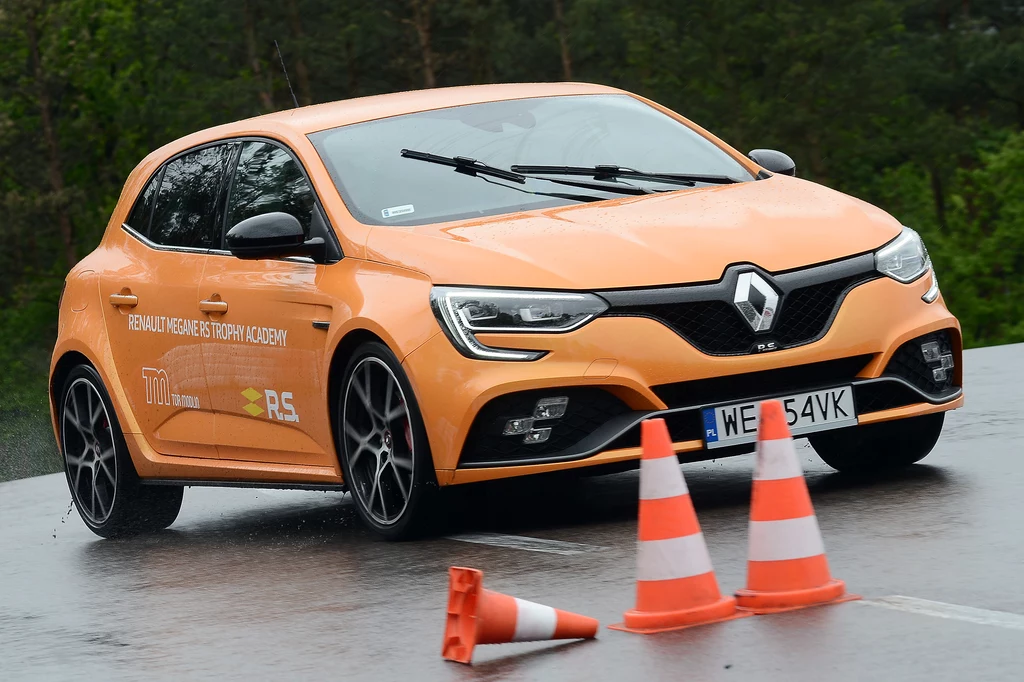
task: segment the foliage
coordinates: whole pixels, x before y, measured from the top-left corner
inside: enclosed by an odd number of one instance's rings
[[[573,79],[611,84],[637,92],[682,112],[739,148],[776,147],[794,155],[802,175],[877,204],[926,235],[948,303],[963,323],[968,345],[1024,341],[1024,0],[737,0],[697,3],[668,0],[344,0],[0,0],[0,344],[0,420],[46,412],[45,373],[61,279],[70,265],[96,245],[127,174],[144,155],[167,141],[206,126],[292,106],[274,43],[279,42],[298,101],[304,104],[435,85]]]

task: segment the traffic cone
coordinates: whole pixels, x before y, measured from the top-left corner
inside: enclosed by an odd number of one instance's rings
[[[821,604],[855,600],[861,597],[846,593],[844,582],[831,577],[820,531],[782,406],[778,400],[762,401],[758,429],[757,457],[753,483],[750,521],[747,588],[735,593],[739,608],[760,614],[792,610]]]
[[[655,633],[741,617],[749,614],[737,612],[735,598],[721,595],[702,533],[663,418],[642,421],[642,455],[640,471],[640,494],[638,528],[637,585],[636,607],[624,613],[624,623],[609,626],[613,629],[643,633]]]
[[[515,642],[568,639],[590,639],[596,636],[598,621],[592,618],[553,608],[482,588],[483,571],[471,568],[451,567],[449,571],[450,579],[446,626],[442,651],[443,658],[469,664],[476,644],[494,644]]]

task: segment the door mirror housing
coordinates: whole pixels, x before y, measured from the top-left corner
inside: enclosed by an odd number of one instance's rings
[[[768,149],[756,149],[748,152],[748,157],[764,169],[774,173],[791,176],[796,176],[795,162],[786,154],[779,151]]]
[[[271,212],[251,217],[236,224],[227,232],[225,240],[228,250],[236,257],[245,259],[278,258],[289,256],[307,256],[322,260],[325,250],[325,241],[319,237],[306,240],[304,232],[297,218],[284,212]]]

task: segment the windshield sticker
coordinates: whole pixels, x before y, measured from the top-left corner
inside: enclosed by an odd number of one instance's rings
[[[404,205],[382,209],[382,216],[385,218],[389,218],[413,213],[415,209],[412,204]]]

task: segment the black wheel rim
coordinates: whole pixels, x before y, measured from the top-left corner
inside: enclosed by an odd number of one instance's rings
[[[347,382],[341,418],[342,437],[349,478],[348,484],[363,510],[374,522],[384,526],[392,525],[400,520],[408,507],[413,487],[415,470],[414,441],[408,405],[404,392],[392,370],[378,357],[366,357],[354,367]]]
[[[85,377],[74,380],[66,393],[62,415],[62,446],[69,485],[74,500],[81,514],[92,524],[101,525],[109,518],[114,506],[117,490],[117,459],[111,423],[107,410],[95,385]]]

